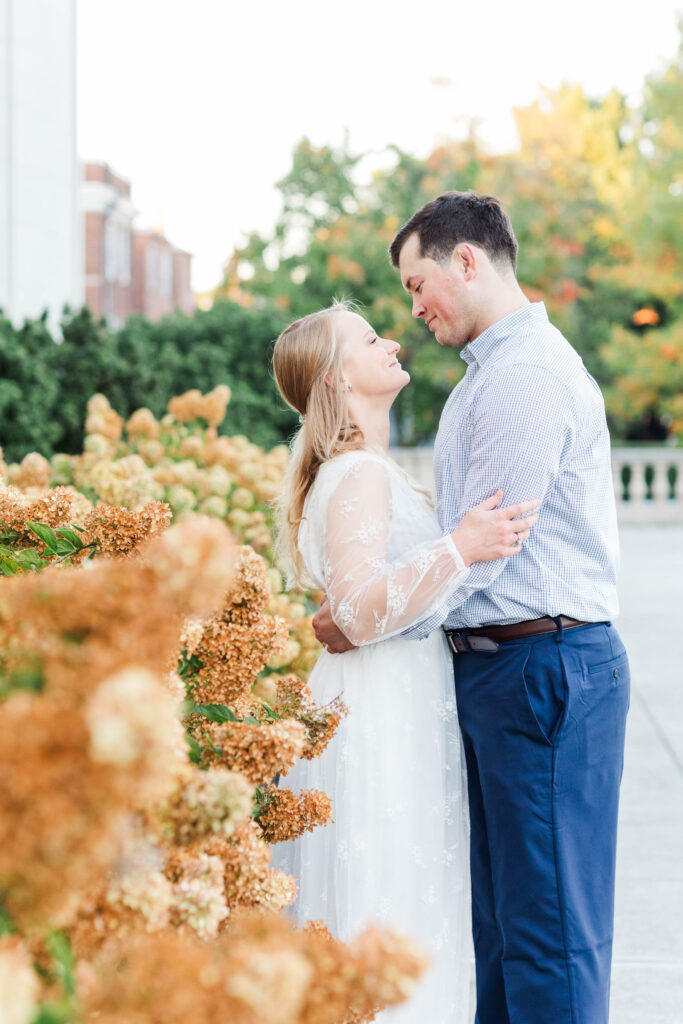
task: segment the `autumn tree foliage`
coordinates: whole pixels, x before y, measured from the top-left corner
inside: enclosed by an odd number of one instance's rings
[[[385,252],[396,230],[417,208],[443,191],[471,189],[500,196],[509,211],[520,243],[519,280],[529,299],[543,299],[554,322],[563,330],[607,392],[608,410],[617,437],[643,436],[649,421],[681,434],[680,403],[675,400],[682,307],[683,163],[680,109],[683,100],[682,49],[672,61],[647,79],[639,97],[627,97],[615,90],[596,100],[574,83],[541,91],[536,101],[514,112],[520,144],[513,153],[491,153],[471,128],[466,138],[439,146],[424,160],[393,148],[386,153],[383,167],[363,179],[360,155],[302,141],[294,152],[291,171],[280,183],[284,208],[272,234],[252,236],[233,253],[218,293],[246,303],[266,302],[297,317],[328,303],[333,295],[346,295],[358,301],[377,330],[399,341],[413,382],[395,402],[396,440],[405,444],[432,438],[444,399],[465,368],[455,352],[438,348],[422,326],[414,323],[396,272],[390,266]],[[649,384],[638,385],[644,370]]]

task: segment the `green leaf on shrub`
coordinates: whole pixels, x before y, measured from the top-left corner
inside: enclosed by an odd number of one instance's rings
[[[0,547],[0,572],[6,576],[13,576],[21,571],[21,566],[12,552],[8,548]]]
[[[15,929],[12,921],[0,903],[0,936],[1,936],[13,933]]]
[[[35,522],[27,522],[26,524],[33,533],[44,543],[47,548],[55,554],[58,554],[58,542],[55,532],[47,525]]]
[[[222,756],[223,750],[215,745],[212,740],[209,734],[205,732],[204,735],[204,739],[206,740],[207,744],[215,755]]]
[[[76,1010],[71,999],[56,1003],[52,1002],[39,1004],[36,1014],[32,1019],[31,1024],[72,1024],[76,1019]]]
[[[211,721],[216,723],[235,722],[239,721],[233,710],[228,706],[220,704],[194,704],[193,713],[199,714]]]
[[[180,658],[178,668],[178,673],[181,678],[185,679],[189,676],[196,674],[201,669],[202,665],[201,659],[195,654],[188,657],[184,647],[180,654]]]
[[[49,933],[46,942],[47,948],[52,957],[55,975],[61,984],[64,992],[68,996],[73,996],[75,992],[74,960],[69,940],[60,931],[54,930]]]
[[[71,543],[76,550],[80,550],[83,546],[82,540],[74,530],[70,528],[59,528],[56,532],[59,537],[65,539]]]
[[[263,701],[261,703],[264,710],[269,718],[273,720],[279,720],[280,716],[276,713],[270,705]]]
[[[58,537],[69,545],[71,549],[78,551],[82,549],[84,545],[81,539],[73,529],[67,528],[59,528],[56,532]]]
[[[38,570],[48,563],[36,550],[31,548],[21,549],[13,549],[9,547],[0,545],[0,573],[7,576],[13,576],[21,572]]]
[[[186,733],[186,739],[189,749],[189,758],[191,762],[197,765],[201,764],[201,758],[202,748],[199,742],[192,736]]]
[[[44,685],[44,678],[41,664],[36,663],[19,669],[7,674],[0,673],[0,701],[15,691],[22,690],[33,692],[40,692]]]

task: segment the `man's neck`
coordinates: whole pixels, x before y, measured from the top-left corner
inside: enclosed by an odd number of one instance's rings
[[[495,293],[483,305],[480,313],[476,321],[470,342],[474,340],[490,327],[527,305],[529,301],[515,280],[514,283]]]

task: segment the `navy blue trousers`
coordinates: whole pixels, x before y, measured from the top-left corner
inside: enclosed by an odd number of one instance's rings
[[[477,993],[476,1024],[608,1024],[609,990],[613,929],[617,815],[630,684],[629,665],[623,644],[611,623],[599,623],[501,644],[498,653],[472,652],[454,655],[457,703],[467,762],[471,826],[471,874]]]

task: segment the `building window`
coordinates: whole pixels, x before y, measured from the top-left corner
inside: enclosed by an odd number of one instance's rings
[[[167,249],[160,253],[160,290],[161,296],[165,299],[171,299],[173,292],[173,268],[172,253]]]

